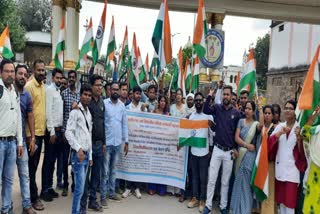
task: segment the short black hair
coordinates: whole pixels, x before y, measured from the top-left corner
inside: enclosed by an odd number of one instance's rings
[[[15,68],[15,72],[16,74],[19,68],[23,68],[26,69],[27,72],[29,72],[29,70],[27,66],[28,65],[22,64],[18,64]]]
[[[290,104],[294,107],[295,110],[296,108],[297,102],[291,99],[292,100],[288,100],[285,104],[285,105],[289,103]]]
[[[142,90],[139,86],[135,86],[133,89],[133,93],[138,92],[140,92],[141,94]]]
[[[33,63],[33,69],[35,69],[36,65],[39,64],[45,64],[45,62],[41,59],[36,59]]]
[[[91,86],[93,86],[97,80],[102,80],[103,82],[103,77],[99,75],[95,74],[93,74],[90,78],[90,82]]]
[[[266,109],[270,109],[273,116],[274,114],[274,109],[272,105],[265,105],[263,108],[263,112],[264,114]]]
[[[4,65],[9,64],[13,64],[14,67],[14,65],[13,61],[12,61],[8,59],[5,59],[5,58],[1,61],[0,66],[0,70],[2,73]]]
[[[232,86],[228,85],[227,85],[223,87],[223,90],[227,89],[231,90],[230,91],[232,95],[233,90]]]
[[[71,74],[75,74],[75,78],[77,78],[77,72],[74,70],[70,70],[68,73],[68,78],[69,78]]]
[[[233,92],[232,91],[232,95],[238,97],[237,93]]]
[[[53,77],[58,73],[60,73],[63,77],[63,71],[62,70],[58,68],[54,68],[52,72],[52,77]]]
[[[125,86],[128,87],[128,84],[125,82],[120,82],[120,87],[119,85],[120,89]]]
[[[272,106],[275,112],[276,107],[277,108],[279,116],[280,114],[281,116],[281,108],[279,104],[272,104]]]
[[[62,79],[68,80],[63,74]]]
[[[240,93],[240,95],[247,94],[248,97],[249,95],[249,91],[245,90],[242,90]]]
[[[115,84],[119,86],[119,82],[115,81],[114,81],[110,83],[105,84],[107,85],[105,86],[109,85],[110,87]]]
[[[92,89],[90,85],[86,83],[84,84],[82,84],[80,91],[80,96],[85,92],[91,92],[92,94]]]
[[[107,86],[110,86],[111,88],[112,82],[107,82],[104,87],[107,88]]]
[[[151,85],[149,86],[147,91],[149,92],[151,89],[155,89],[156,92],[157,88],[155,85]]]
[[[194,96],[195,99],[197,95],[198,97],[199,95],[203,98],[201,99],[204,99],[204,95],[200,92],[197,92]]]

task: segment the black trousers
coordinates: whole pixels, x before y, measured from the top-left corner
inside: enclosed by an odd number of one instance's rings
[[[193,197],[195,197],[199,200],[204,201],[206,200],[207,184],[208,180],[208,174],[209,158],[209,154],[206,155],[201,157],[195,156],[190,153],[191,157],[192,177],[192,187]]]

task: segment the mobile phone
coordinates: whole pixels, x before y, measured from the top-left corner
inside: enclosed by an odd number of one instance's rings
[[[217,81],[212,81],[211,84],[211,89],[217,89],[218,85]]]

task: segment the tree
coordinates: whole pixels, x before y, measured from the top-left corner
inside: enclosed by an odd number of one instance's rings
[[[3,33],[2,32],[7,25],[8,24],[9,25],[10,35],[11,45],[14,52],[19,52],[23,50],[25,46],[25,30],[21,25],[21,19],[19,14],[17,8],[16,2],[12,0],[0,0],[0,33]]]
[[[20,15],[22,19],[22,24],[28,32],[29,31],[37,31],[50,32],[51,30],[51,14],[52,10],[51,5],[51,1],[49,0],[17,0],[18,2],[18,7],[21,15]]]
[[[261,38],[261,37],[258,38],[256,44],[254,51],[254,53],[256,61],[257,84],[259,89],[266,89],[267,82],[267,78],[266,74],[268,71],[269,50],[270,40],[270,36],[271,35],[267,34],[265,36]]]

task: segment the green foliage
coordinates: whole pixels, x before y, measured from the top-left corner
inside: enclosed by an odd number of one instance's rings
[[[256,61],[257,83],[259,89],[266,89],[267,79],[266,74],[268,71],[269,50],[270,42],[270,36],[271,35],[267,34],[265,36],[261,38],[261,37],[258,38],[256,44],[254,51],[254,53]]]
[[[188,58],[190,63],[191,61],[192,56],[192,52],[193,48],[191,47],[187,47],[189,48],[184,48],[182,51],[183,59],[183,63],[182,61],[183,65],[183,68],[181,69],[184,69],[187,57]]]
[[[0,0],[0,30],[1,34],[2,32],[8,23],[9,26],[10,34],[11,45],[14,52],[19,52],[23,50],[25,46],[25,40],[26,42],[25,34],[25,30],[21,24],[21,20],[20,15],[17,9],[16,1],[12,0]]]

